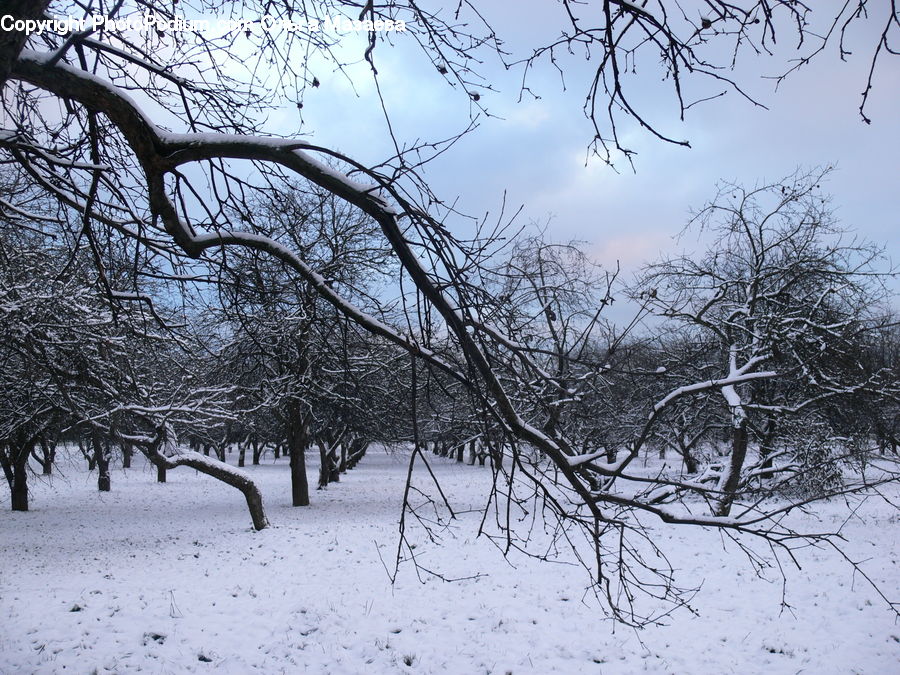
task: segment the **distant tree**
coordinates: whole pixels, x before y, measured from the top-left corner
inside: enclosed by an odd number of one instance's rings
[[[2,384],[0,398],[0,460],[10,486],[13,510],[27,510],[27,461],[36,444],[53,443],[64,434],[84,437],[98,471],[98,489],[109,491],[111,448],[115,442],[146,451],[152,459],[170,468],[184,463],[242,489],[248,499],[255,526],[264,527],[266,520],[258,492],[252,481],[178,447],[174,442],[175,429],[186,430],[220,424],[228,417],[222,405],[227,388],[205,388],[196,381],[197,350],[186,333],[174,333],[161,318],[148,295],[144,303],[125,293],[106,293],[93,265],[88,264],[82,251],[72,254],[51,244],[55,233],[8,227],[0,229],[0,355]]]
[[[716,348],[704,361],[707,375],[702,380],[674,392],[690,406],[692,395],[718,391],[731,438],[729,451],[716,470],[712,488],[701,490],[714,499],[713,514],[724,517],[754,478],[788,472],[794,480],[813,471],[821,473],[834,459],[820,453],[804,454],[798,441],[821,425],[826,406],[848,401],[861,392],[889,401],[895,386],[885,369],[867,367],[859,358],[885,321],[885,269],[879,267],[883,257],[879,248],[853,239],[838,227],[820,187],[828,170],[796,174],[783,180],[749,189],[727,183],[721,187],[718,197],[696,215],[694,225],[709,230],[717,238],[706,254],[668,259],[647,268],[639,286],[639,295],[662,316],[693,329]],[[782,444],[789,461],[773,465],[774,442],[793,428]],[[820,416],[818,424],[789,425],[790,418],[815,412]],[[751,441],[755,437],[761,446],[758,460],[751,460]]]
[[[365,427],[356,421],[374,414],[365,407],[363,383],[376,371],[384,371],[388,364],[374,360],[373,355],[384,356],[381,350],[321,297],[310,282],[293,274],[283,262],[251,251],[236,251],[221,271],[219,294],[222,315],[230,334],[223,355],[228,381],[239,383],[244,394],[240,405],[250,405],[258,411],[264,409],[278,420],[291,461],[292,502],[295,507],[309,505],[305,453],[316,441],[320,449],[320,488],[339,478],[343,454],[357,429]],[[374,305],[369,297],[391,266],[387,252],[377,241],[374,223],[319,186],[290,183],[276,199],[257,201],[242,217],[270,237],[285,239],[302,252],[311,271],[361,306]],[[265,432],[259,423],[247,431],[253,437]]]

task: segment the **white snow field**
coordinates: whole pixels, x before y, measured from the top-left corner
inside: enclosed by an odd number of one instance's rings
[[[693,604],[699,614],[680,609],[663,624],[637,631],[613,624],[585,594],[587,574],[577,566],[543,563],[518,556],[508,564],[490,541],[476,537],[478,514],[464,514],[438,546],[417,547],[422,565],[454,577],[479,577],[450,583],[433,578],[421,584],[413,567],[403,566],[393,587],[381,559],[390,566],[396,548],[399,508],[408,456],[371,450],[358,466],[325,491],[314,491],[309,508],[291,508],[288,469],[284,460],[247,468],[263,491],[272,528],[254,533],[241,493],[184,467],[170,471],[168,484],[155,483],[155,470],[138,461],[134,469],[113,472],[113,492],[100,494],[83,461],[65,461],[51,480],[31,477],[31,513],[10,513],[6,484],[0,490],[0,673],[36,673],[514,673],[810,673],[900,674],[900,627],[880,596],[830,550],[804,549],[799,558],[803,570],[789,569],[785,610],[777,569],[758,579],[749,568],[746,557],[714,532],[652,524],[656,539],[679,569],[683,585],[703,585]],[[844,525],[845,549],[894,601],[898,599],[898,516],[882,499],[868,499]],[[431,463],[456,507],[463,509],[482,504],[490,470],[436,458]],[[848,517],[842,503],[817,506],[817,519],[802,515],[812,530],[835,529]]]

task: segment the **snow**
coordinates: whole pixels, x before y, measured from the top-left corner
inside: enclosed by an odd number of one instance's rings
[[[788,569],[787,609],[781,609],[782,585],[774,570],[759,579],[747,567],[746,557],[712,531],[652,524],[656,541],[667,552],[684,586],[703,586],[693,603],[699,615],[680,609],[662,625],[638,632],[612,624],[583,593],[587,580],[579,567],[541,563],[519,556],[507,563],[489,541],[476,537],[478,513],[463,514],[437,547],[416,536],[421,565],[464,581],[420,583],[412,566],[403,566],[392,588],[381,559],[390,567],[396,547],[398,508],[408,457],[371,449],[361,463],[324,491],[313,492],[310,508],[291,508],[286,460],[246,468],[263,491],[272,528],[254,533],[240,492],[183,467],[169,472],[169,483],[156,484],[154,467],[136,460],[135,469],[113,471],[113,492],[99,494],[81,459],[65,459],[53,479],[31,476],[32,512],[0,511],[0,673],[114,672],[331,673],[823,673],[893,673],[900,657],[900,628],[882,600],[851,569],[823,548],[799,551],[803,570]],[[895,599],[898,577],[896,556],[900,523],[886,502],[870,498],[843,527],[847,552]],[[458,513],[481,505],[490,469],[434,458],[431,463]],[[832,501],[805,518],[811,529],[837,528],[847,517],[842,503]],[[4,482],[0,495],[6,507],[9,496]]]
[[[731,374],[727,376],[719,379],[714,379],[683,386],[675,389],[670,392],[663,398],[654,405],[651,417],[663,409],[672,401],[688,394],[718,387],[720,388],[729,387],[733,390],[733,386],[748,381],[758,379],[769,379],[777,376],[776,371],[764,371],[760,372]]]
[[[613,474],[619,472],[625,464],[629,463],[633,458],[630,453],[624,455],[619,459],[613,462],[607,462],[601,463],[594,460],[604,457],[608,454],[608,450],[604,446],[598,450],[565,458],[570,467],[577,467],[587,463],[591,463],[592,468],[600,473]]]

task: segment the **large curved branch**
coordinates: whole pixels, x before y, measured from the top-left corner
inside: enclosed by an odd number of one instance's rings
[[[327,301],[341,312],[373,333],[385,338],[422,358],[464,383],[468,380],[457,368],[430,350],[357,308],[332,289],[324,278],[292,251],[272,239],[252,233],[223,230],[197,236],[178,215],[165,190],[165,175],[181,164],[208,159],[244,159],[277,163],[293,171],[344,199],[374,218],[394,217],[388,206],[369,188],[360,185],[304,153],[301,148],[311,148],[308,144],[278,139],[207,134],[171,134],[160,129],[147,118],[133,99],[102,79],[65,64],[50,64],[46,56],[25,50],[12,71],[12,76],[49,91],[58,96],[77,101],[87,109],[104,114],[117,126],[134,152],[146,177],[152,212],[162,219],[165,229],[188,255],[197,257],[210,248],[233,245],[264,251],[276,257],[300,274]]]
[[[162,219],[166,230],[186,253],[195,257],[213,246],[239,245],[266,251],[281,259],[311,283],[317,292],[340,311],[370,331],[380,335],[467,383],[468,379],[439,357],[407,337],[361,312],[331,289],[328,284],[295,254],[274,240],[247,232],[219,231],[197,236],[179,217],[165,190],[165,175],[183,163],[212,159],[240,159],[273,162],[293,171],[362,210],[377,222],[400,262],[419,290],[441,315],[458,340],[465,355],[486,386],[501,418],[519,438],[532,444],[546,454],[563,474],[596,519],[602,520],[602,514],[585,481],[566,459],[575,453],[559,439],[554,439],[526,422],[517,412],[485,355],[468,331],[469,325],[453,301],[437,287],[419,262],[399,226],[400,215],[377,193],[379,186],[388,190],[399,203],[409,207],[389,184],[365,186],[315,160],[302,150],[318,148],[299,141],[218,134],[173,134],[158,128],[144,115],[135,101],[112,85],[98,77],[65,64],[51,64],[45,55],[25,50],[12,70],[12,76],[68,99],[76,101],[88,109],[105,115],[117,126],[134,152],[146,176],[152,212]],[[405,215],[420,221],[428,217],[406,208]],[[419,222],[427,228],[430,222]]]

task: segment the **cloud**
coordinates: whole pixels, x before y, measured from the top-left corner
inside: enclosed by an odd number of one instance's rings
[[[627,233],[613,235],[588,248],[589,254],[607,269],[614,269],[618,263],[625,272],[635,270],[645,263],[652,262],[659,258],[663,252],[670,252],[677,247],[671,234],[663,231],[655,230],[646,230],[641,232]]]

